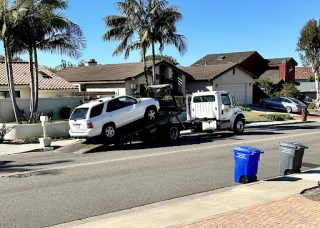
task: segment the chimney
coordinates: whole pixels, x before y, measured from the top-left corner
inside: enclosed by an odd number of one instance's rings
[[[97,61],[96,63],[95,59],[91,59],[88,61],[84,62],[84,65],[87,66],[96,66],[97,65]]]

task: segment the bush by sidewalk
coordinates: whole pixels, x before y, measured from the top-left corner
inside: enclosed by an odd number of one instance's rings
[[[267,115],[262,115],[267,119],[268,119],[272,121],[279,121],[292,120],[294,119],[291,115],[287,114],[265,114]]]

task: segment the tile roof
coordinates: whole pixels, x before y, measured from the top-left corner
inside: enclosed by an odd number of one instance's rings
[[[283,79],[279,78],[279,68],[275,68],[273,69],[269,69],[264,72],[259,78],[266,79],[267,79],[277,84],[278,83]]]
[[[316,92],[315,86],[315,82],[300,82],[300,85],[298,86],[297,87],[298,90],[300,90],[300,92]]]
[[[230,63],[240,63],[242,62],[254,53],[256,52],[254,51],[247,51],[245,52],[241,52],[225,53],[213,54],[209,54],[205,56],[196,62],[191,65],[191,66],[195,67],[197,66],[212,65],[216,65]]]
[[[181,67],[181,69],[191,75],[192,75],[195,80],[209,80],[214,78],[218,76],[224,72],[237,65],[239,65],[236,63],[227,63],[229,64],[212,65],[193,67]]]
[[[56,73],[59,76],[70,82],[78,82],[111,81],[122,81],[132,77],[135,77],[143,73],[144,69],[144,65],[143,62],[136,62],[132,63],[111,64],[101,65],[90,66],[76,67],[70,67]],[[149,67],[151,66],[151,62],[148,62],[147,65]]]
[[[312,71],[312,68],[310,67],[295,67],[295,79],[307,79],[312,75],[314,75]]]
[[[74,82],[82,83],[80,82],[101,83],[111,83],[122,82],[130,78],[133,78],[144,74],[144,62],[133,62],[131,63],[110,64],[90,66],[78,67],[70,67],[61,71],[57,72],[57,75],[61,77],[70,82]],[[179,67],[179,68],[165,61],[160,61],[156,61],[156,65],[161,64],[169,65],[173,69],[177,71],[181,71],[187,74],[185,75],[189,77],[193,77],[185,72]],[[152,67],[152,61],[147,62],[147,67],[151,75]]]
[[[62,78],[53,73],[46,68],[42,66],[39,66],[39,89],[42,90],[75,89],[76,87]],[[27,62],[16,62],[12,64],[14,77],[14,81],[15,85],[29,85],[30,83],[30,78],[29,63]],[[8,85],[5,67],[5,66],[4,62],[0,63],[0,85]]]
[[[283,58],[276,58],[266,59],[267,63],[270,65],[274,65],[279,64],[286,63],[286,61],[288,61],[294,58],[290,57],[285,57]]]

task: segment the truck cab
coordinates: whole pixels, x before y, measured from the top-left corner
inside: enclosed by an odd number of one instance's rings
[[[241,109],[235,106],[233,99],[227,91],[209,91],[207,92],[197,92],[187,96],[186,101],[187,122],[193,125],[195,129],[200,131],[219,130],[231,130],[238,134],[242,133],[244,130],[245,120],[245,116]]]

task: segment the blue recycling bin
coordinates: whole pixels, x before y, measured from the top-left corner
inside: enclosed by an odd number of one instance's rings
[[[233,148],[235,164],[234,173],[234,181],[240,183],[247,183],[252,182],[257,180],[258,165],[260,157],[260,154],[265,152],[263,150],[258,148],[247,146],[238,146]]]

